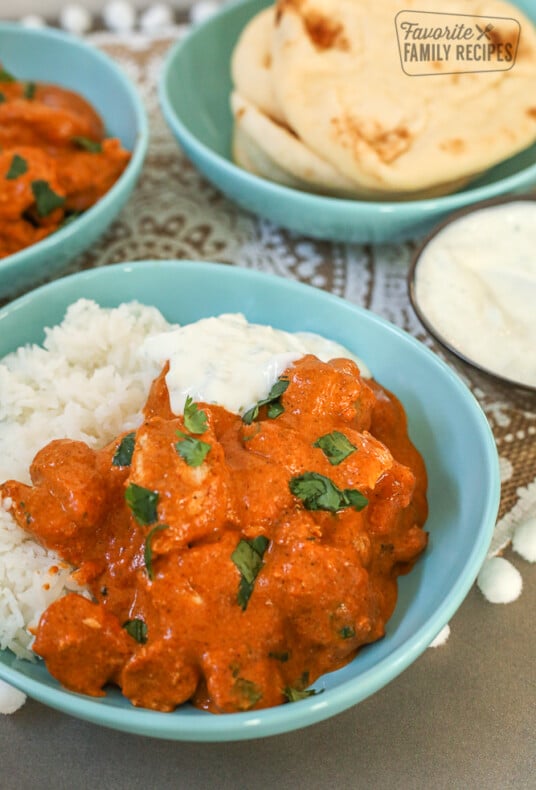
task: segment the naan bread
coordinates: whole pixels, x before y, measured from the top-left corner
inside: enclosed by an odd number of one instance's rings
[[[272,36],[274,28],[275,7],[273,6],[262,11],[251,19],[242,32],[233,52],[231,63],[231,75],[236,90],[247,100],[252,103],[266,115],[277,122],[284,123],[284,118],[277,104],[273,82],[272,69]]]
[[[359,190],[357,185],[340,173],[321,157],[305,147],[297,137],[286,128],[276,123],[257,109],[252,103],[235,91],[231,97],[231,105],[235,120],[233,151],[235,161],[249,171],[287,186],[341,196],[355,196]]]
[[[273,34],[271,71],[276,101],[286,122],[307,147],[365,190],[413,196],[454,189],[497,163],[530,146],[536,139],[536,34],[532,22],[503,0],[464,0],[463,13],[500,17],[514,16],[521,22],[522,36],[514,68],[508,71],[411,77],[402,71],[394,22],[401,5],[398,0],[278,0]],[[446,12],[444,0],[404,0],[403,10]],[[496,28],[495,35],[512,36],[506,21],[504,31]]]
[[[344,177],[327,162],[304,145],[287,127],[277,124],[241,96],[235,91],[231,97],[231,105],[235,119],[233,137],[233,159],[241,167],[256,175],[291,188],[337,197],[367,200],[379,200],[386,197],[385,192],[361,186]],[[413,199],[440,196],[463,186],[465,180],[454,183],[441,184],[421,192],[411,192]],[[387,199],[395,201],[407,199],[407,193],[390,191]]]

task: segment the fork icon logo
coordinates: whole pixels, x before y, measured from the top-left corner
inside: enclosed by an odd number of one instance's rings
[[[481,25],[476,24],[476,27],[479,32],[477,39],[478,42],[484,35],[489,41],[493,40],[490,34],[494,27],[493,23],[488,23],[484,29],[479,26]]]

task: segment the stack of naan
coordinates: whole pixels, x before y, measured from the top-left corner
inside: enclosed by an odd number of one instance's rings
[[[495,164],[527,148],[536,141],[536,32],[534,26],[517,8],[501,0],[463,0],[450,12],[516,18],[522,27],[515,65],[510,70],[441,74],[441,63],[435,65],[439,72],[430,76],[409,76],[402,69],[394,19],[400,9],[445,12],[445,0],[335,0],[280,0],[259,13],[245,27],[233,53],[232,75],[235,88],[231,98],[234,121],[233,154],[236,162],[247,171],[291,187],[334,196],[368,199],[403,200],[437,196],[455,191]],[[502,34],[511,36],[511,27]]]

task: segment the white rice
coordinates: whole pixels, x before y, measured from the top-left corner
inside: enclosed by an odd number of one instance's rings
[[[170,327],[157,309],[135,303],[125,304],[113,309],[103,309],[90,300],[80,300],[69,307],[62,324],[46,331],[44,347],[34,345],[21,348],[5,357],[0,364],[0,483],[10,478],[29,483],[29,466],[36,452],[54,438],[81,439],[94,448],[102,446],[123,431],[137,427],[141,421],[140,410],[146,400],[151,381],[160,372],[157,366],[138,353],[143,340]],[[4,501],[0,506],[0,649],[10,648],[17,656],[32,659],[30,629],[35,627],[43,610],[67,589],[72,589],[69,580],[70,569],[53,552],[45,550],[17,525],[5,508],[10,502]]]

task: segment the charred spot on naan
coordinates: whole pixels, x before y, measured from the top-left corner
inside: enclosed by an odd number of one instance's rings
[[[464,153],[466,149],[466,144],[462,139],[458,138],[454,138],[447,140],[443,141],[439,144],[439,148],[454,155]]]
[[[368,148],[372,148],[380,160],[386,164],[390,164],[409,149],[412,143],[413,136],[407,126],[401,125],[391,129],[385,129],[376,121],[365,123],[360,119],[350,115],[332,118],[333,133],[340,143],[349,147],[358,154],[364,143]]]
[[[343,25],[308,4],[305,0],[280,0],[277,7],[275,21],[276,26],[280,22],[282,15],[288,9],[294,11],[301,17],[302,23],[309,39],[315,48],[320,51],[334,49],[345,51],[350,50],[350,42],[344,31]]]
[[[314,46],[319,50],[338,49],[342,51],[348,51],[350,47],[349,39],[345,36],[343,26],[318,12],[313,9],[305,12],[302,17],[306,32]]]

